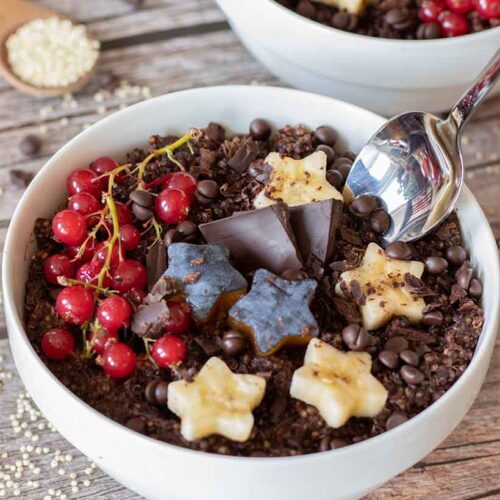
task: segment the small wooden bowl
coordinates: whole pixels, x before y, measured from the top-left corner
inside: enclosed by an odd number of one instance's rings
[[[13,71],[8,61],[8,53],[6,45],[6,41],[11,34],[24,24],[35,19],[54,17],[64,18],[51,10],[41,5],[32,3],[24,0],[1,0],[2,6],[0,12],[0,75],[8,82],[20,91],[34,96],[45,97],[56,96],[77,91],[93,76],[97,64],[97,60],[93,67],[82,77],[69,85],[58,87],[39,87],[29,84],[18,77]]]

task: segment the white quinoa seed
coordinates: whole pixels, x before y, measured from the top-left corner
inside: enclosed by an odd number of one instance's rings
[[[9,63],[14,73],[25,82],[40,88],[45,88],[65,86],[75,82],[82,77],[92,69],[97,59],[99,50],[99,42],[90,39],[83,25],[75,25],[69,20],[54,17],[45,19],[36,19],[23,25],[13,34],[8,38],[6,44]]]

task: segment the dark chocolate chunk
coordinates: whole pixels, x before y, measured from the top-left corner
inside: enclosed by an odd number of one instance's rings
[[[146,264],[148,279],[148,290],[150,290],[153,286],[163,274],[167,266],[167,258],[166,254],[165,245],[161,242],[154,245],[148,252],[146,256]]]
[[[149,220],[153,215],[153,213],[151,209],[142,206],[135,203],[132,203],[132,212],[138,220],[143,221]]]
[[[181,235],[177,230],[173,228],[166,231],[164,238],[164,244],[167,249],[172,243],[178,242],[182,240],[182,236]]]
[[[311,279],[296,281],[283,280],[266,270],[260,268],[255,274],[250,292],[239,300],[229,311],[229,324],[234,329],[242,331],[250,337],[257,353],[266,356],[278,350],[281,346],[298,344],[304,345],[313,337],[318,337],[318,325],[308,306],[311,301],[317,285],[316,281]]]
[[[164,326],[166,325],[170,318],[170,312],[165,300],[159,300],[159,301],[141,305],[132,317],[131,326],[132,331],[137,335],[141,337],[157,338],[162,334]]]
[[[390,225],[390,217],[385,210],[381,209],[377,209],[371,214],[370,219],[370,224],[372,228],[376,233],[380,234],[384,234],[388,229]]]
[[[448,267],[448,263],[446,259],[440,257],[434,256],[430,256],[425,259],[425,268],[428,273],[433,274],[441,274],[446,271]]]
[[[476,278],[472,278],[470,282],[468,291],[470,296],[477,298],[481,296],[482,294],[482,290],[483,290],[481,282]]]
[[[234,154],[228,161],[228,166],[235,171],[241,174],[246,170],[253,161],[257,159],[259,152],[259,147],[257,143],[250,139],[246,139],[240,146]]]
[[[342,332],[342,336],[345,343],[350,350],[355,351],[364,351],[371,343],[371,336],[366,329],[358,324],[352,324],[345,327]]]
[[[195,193],[195,197],[198,203],[202,205],[207,205],[211,203],[219,196],[220,190],[219,186],[215,181],[211,180],[203,180],[198,183],[197,188]]]
[[[192,222],[188,220],[185,220],[177,225],[176,229],[179,234],[188,242],[196,236],[198,229],[197,225]]]
[[[337,135],[335,131],[331,126],[324,125],[317,128],[314,133],[314,136],[319,143],[330,146],[334,146],[337,138]]]
[[[271,133],[271,128],[270,123],[263,119],[258,118],[253,120],[250,124],[249,131],[253,139],[260,141],[266,141],[270,137]]]
[[[424,314],[422,320],[423,325],[426,326],[438,326],[442,324],[443,320],[443,316],[442,312],[438,311],[431,311],[429,312]]]
[[[359,217],[367,217],[373,213],[378,206],[378,202],[373,196],[367,195],[360,195],[351,202],[349,206],[349,210],[355,215]]]
[[[298,247],[303,258],[307,260],[311,254],[324,265],[332,256],[335,246],[336,229],[340,226],[342,211],[342,202],[334,199],[329,199],[322,201],[300,205],[290,208],[290,221]]]
[[[247,283],[245,278],[229,264],[229,251],[225,246],[211,244],[207,245],[197,245],[185,243],[172,243],[168,249],[169,265],[164,275],[175,280],[181,289],[186,301],[190,306],[193,319],[197,322],[206,322],[216,318],[219,312],[223,312],[233,305],[236,300],[246,291]]]
[[[153,196],[150,192],[143,190],[135,190],[130,193],[129,198],[131,201],[142,207],[149,208],[153,206],[155,201]]]
[[[402,361],[404,361],[406,364],[417,367],[419,363],[419,356],[415,351],[409,350],[405,350],[401,352],[400,351],[399,355]]]
[[[464,248],[460,246],[451,246],[446,251],[446,258],[452,265],[456,266],[460,266],[465,262],[467,258],[467,254]]]
[[[215,142],[220,143],[225,140],[225,130],[219,123],[210,122],[205,131],[206,134],[208,138]]]
[[[264,268],[278,274],[288,269],[299,270],[302,266],[302,262],[288,218],[288,209],[285,204],[279,203],[261,209],[245,212],[223,219],[200,225],[199,230],[209,243],[221,244],[228,248],[232,258],[242,272],[247,273],[259,268]]]
[[[326,176],[327,181],[337,189],[340,190],[344,182],[344,178],[340,171],[335,169],[331,169],[327,171]]]
[[[417,39],[435,39],[441,37],[441,28],[438,22],[426,22],[419,25],[417,29],[416,34]]]
[[[401,376],[405,382],[412,385],[416,385],[421,383],[424,379],[424,375],[421,371],[414,367],[408,365],[404,365],[400,371]]]
[[[382,364],[391,369],[393,369],[397,367],[399,363],[398,353],[397,355],[394,351],[386,350],[384,350],[379,353],[378,358],[378,359]]]
[[[455,274],[455,278],[459,286],[465,290],[469,289],[469,285],[473,276],[473,270],[471,266],[468,262],[464,262]]]
[[[384,349],[392,351],[398,354],[404,350],[408,349],[409,345],[408,341],[403,337],[399,336],[397,336],[390,338],[385,344]]]

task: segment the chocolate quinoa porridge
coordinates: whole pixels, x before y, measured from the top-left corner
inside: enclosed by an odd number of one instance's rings
[[[374,0],[366,2],[357,0],[275,0],[280,4],[298,14],[327,26],[358,34],[383,38],[417,40],[459,36],[500,26],[500,2],[496,0]]]
[[[290,456],[325,451],[355,443],[387,431],[421,412],[446,392],[462,374],[472,358],[484,320],[479,303],[482,287],[467,259],[455,213],[438,228],[412,245],[398,242],[383,250],[376,244],[391,222],[377,200],[366,195],[342,204],[342,188],[355,154],[336,149],[336,132],[326,125],[313,131],[304,126],[286,126],[273,134],[267,121],[254,119],[247,134],[229,136],[223,127],[213,122],[201,131],[192,130],[182,137],[152,136],[147,147],[130,151],[123,169],[110,157],[99,158],[86,169],[75,170],[68,178],[69,203],[52,220],[39,219],[34,230],[39,248],[33,256],[26,288],[25,317],[27,335],[47,366],[65,386],[99,412],[136,431],[171,444],[212,453],[245,456]]]

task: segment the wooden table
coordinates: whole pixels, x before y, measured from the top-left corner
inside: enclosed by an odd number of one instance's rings
[[[108,113],[146,97],[191,87],[224,84],[282,84],[249,55],[229,29],[222,14],[212,0],[146,0],[139,9],[126,0],[39,0],[45,4],[87,24],[94,35],[102,41],[103,52],[99,73],[111,72],[130,84],[107,96],[91,85],[73,98],[37,100],[18,93],[0,79],[0,238],[2,244],[13,211],[25,187],[13,170],[35,173],[59,147],[82,129]],[[473,407],[454,433],[436,450],[415,466],[370,495],[370,499],[399,498],[434,498],[459,499],[500,498],[500,348],[498,344],[487,379]],[[16,401],[23,388],[13,366],[7,343],[4,339],[0,344],[4,357],[0,370],[0,465],[2,470],[24,457],[34,463],[17,480],[13,471],[11,481],[19,483],[18,488],[0,478],[0,497],[12,497],[16,494],[25,499],[38,499],[50,494],[54,498],[92,498],[135,499],[139,497],[122,487],[103,473],[92,468],[84,457],[59,435],[48,428],[40,416],[15,435],[9,415],[16,413]],[[498,240],[500,236],[500,97],[483,105],[467,128],[463,141],[467,183],[483,207]],[[38,134],[43,142],[41,153],[34,158],[24,156],[17,145],[27,134]],[[5,320],[0,314],[0,337],[5,335]],[[9,380],[6,370],[12,374]]]

